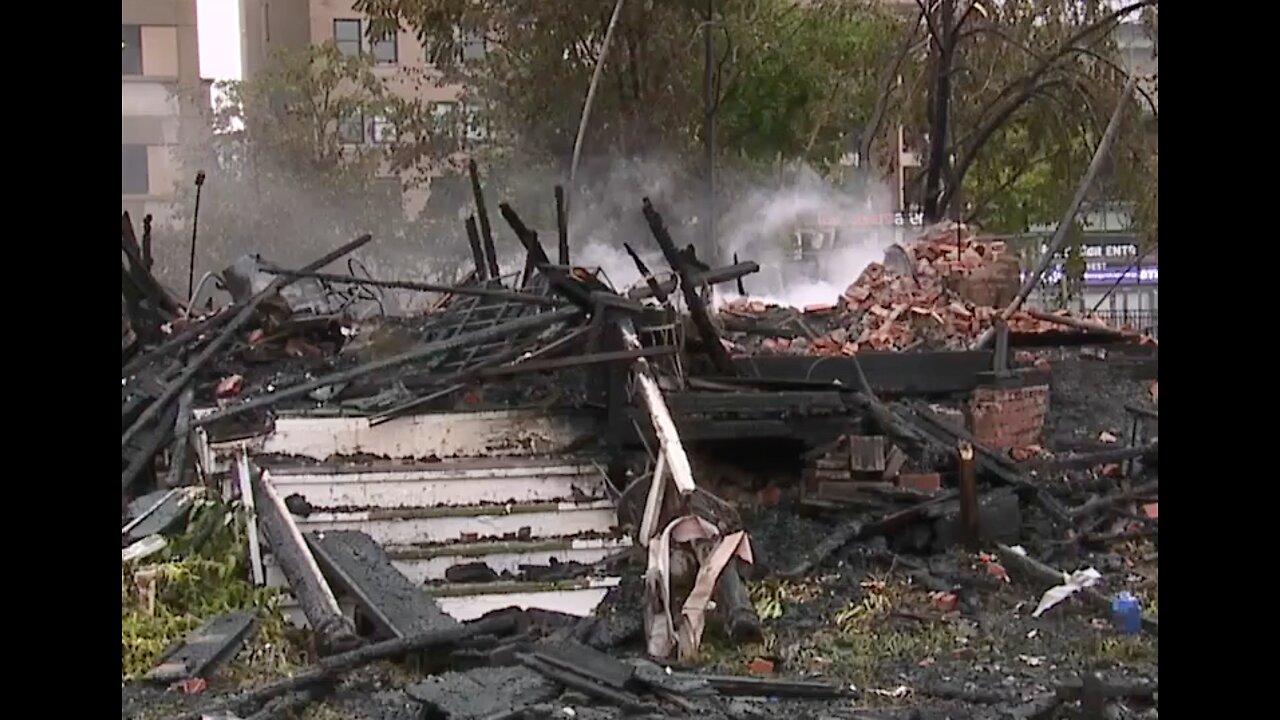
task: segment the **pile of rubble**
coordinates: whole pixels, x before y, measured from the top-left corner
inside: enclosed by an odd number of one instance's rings
[[[1105,445],[1017,457],[1011,451],[1039,440],[1051,398],[1043,362],[1014,368],[1007,358],[967,374],[994,378],[986,388],[971,383],[946,406],[908,397],[885,400],[865,376],[859,385],[742,372],[725,347],[765,335],[764,353],[857,356],[861,351],[967,347],[1018,290],[1018,269],[998,244],[942,233],[928,235],[865,271],[836,306],[806,311],[738,305],[713,316],[698,289],[754,272],[754,262],[709,269],[678,248],[648,200],[642,209],[673,276],[659,279],[632,253],[645,284],[623,295],[570,260],[562,212],[557,263],[509,205],[499,210],[527,254],[521,273],[501,274],[474,164],[477,216],[466,223],[476,267],[461,283],[445,286],[324,273],[324,267],[371,241],[366,235],[296,271],[247,260],[222,273],[232,304],[201,316],[168,293],[150,272],[149,232],[138,242],[126,214],[122,227],[122,565],[194,550],[165,541],[202,496],[225,484],[245,512],[254,585],[265,583],[265,551],[310,627],[311,667],[254,687],[210,689],[205,681],[253,635],[253,609],[199,619],[205,624],[161,654],[147,678],[192,695],[163,694],[188,717],[274,717],[319,702],[339,702],[356,678],[379,662],[415,659],[410,679],[376,680],[361,697],[394,698],[396,713],[344,710],[344,716],[481,718],[661,716],[897,718],[900,712],[864,706],[906,701],[910,676],[923,697],[985,705],[1022,717],[1042,717],[1065,703],[1152,706],[1156,685],[1040,675],[1013,689],[1002,657],[993,658],[991,687],[958,687],[925,675],[934,664],[967,673],[981,642],[903,647],[901,638],[883,635],[898,623],[945,629],[945,639],[1001,626],[1031,592],[1047,591],[1032,619],[1054,604],[1077,605],[1057,626],[1017,628],[1018,642],[1089,624],[1135,571],[1092,550],[1116,541],[1157,536],[1158,445],[1137,430],[1158,415],[1152,407],[1125,408],[1135,424],[1125,445],[1110,431]],[[433,520],[448,508],[439,497],[410,508],[374,504],[370,499],[413,472],[435,473],[459,459],[421,447],[436,438],[386,431],[397,451],[367,457],[322,437],[291,481],[280,459],[239,446],[229,478],[214,474],[209,443],[196,443],[197,427],[233,442],[273,432],[286,414],[346,422],[368,440],[383,423],[433,410],[530,404],[546,412],[568,405],[591,413],[593,431],[550,452],[568,466],[570,445],[601,459],[602,494],[630,548],[592,564],[557,561],[519,571],[540,581],[615,572],[622,578],[588,616],[509,606],[464,621],[450,615],[364,527],[306,532],[309,522],[330,514],[378,522]],[[783,473],[769,466],[739,494],[766,499],[764,512],[748,514],[696,457],[695,438],[729,442],[740,466],[753,449],[736,432],[779,433],[816,415],[836,433],[796,454],[792,486],[780,490]],[[457,514],[442,545],[473,543],[494,519],[529,510],[497,489],[480,513]],[[381,315],[376,287],[436,293],[429,312],[403,318]],[[511,576],[479,561],[447,568],[445,582],[499,581]],[[681,292],[697,337],[681,344],[668,294]],[[356,502],[335,500],[338,472],[387,476],[344,483],[367,486]],[[900,590],[911,609],[894,608],[885,589],[897,573],[910,578]],[[546,463],[530,474],[505,476],[504,488],[545,481]],[[333,506],[319,507],[287,490],[308,484]],[[474,470],[498,450],[484,445],[463,463]],[[1158,634],[1158,618],[1147,614],[1133,633]],[[852,672],[872,672],[878,685],[852,686]],[[359,623],[340,608],[338,596],[354,597]],[[515,542],[536,540],[527,525],[512,533]],[[481,479],[463,474],[459,485],[473,492]],[[1030,651],[1017,655],[1029,668],[1040,665]],[[920,552],[939,552],[947,563],[920,559]],[[799,504],[820,521],[787,510]],[[1011,576],[1032,586],[1005,588]],[[860,668],[858,652],[876,661]]]
[[[1022,281],[1018,260],[1000,240],[982,240],[965,227],[954,223],[936,226],[904,246],[890,246],[883,263],[871,263],[834,304],[809,306],[800,311],[745,298],[728,303],[720,310],[721,320],[739,349],[756,354],[851,355],[861,351],[957,350],[971,348],[1017,294]],[[1080,326],[1079,320],[1021,309],[1009,315],[1006,323],[1012,333],[1032,334],[1062,331],[1065,325]],[[1095,333],[1122,335],[1124,331],[1092,322],[1086,329]]]

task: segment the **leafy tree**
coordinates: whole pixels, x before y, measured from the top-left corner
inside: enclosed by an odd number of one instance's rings
[[[1057,221],[1070,198],[1128,78],[1120,66],[1113,32],[1121,21],[1135,19],[1145,10],[1153,21],[1157,0],[1140,0],[1119,8],[1104,0],[1008,0],[998,3],[975,0],[940,0],[925,5],[922,0],[911,44],[922,36],[929,53],[925,62],[903,64],[905,91],[896,99],[897,117],[906,127],[925,130],[916,145],[927,147],[923,169],[913,190],[931,219],[953,215],[962,203],[991,227],[1017,231],[1037,223]],[[1144,109],[1155,110],[1154,102],[1144,92],[1127,112],[1105,181],[1095,188],[1095,196],[1117,196],[1135,203],[1139,219],[1150,232],[1155,214],[1144,211],[1155,176],[1154,134]]]
[[[423,228],[407,220],[403,208],[403,191],[419,186],[450,151],[438,121],[420,101],[390,92],[384,80],[373,73],[371,58],[344,55],[331,43],[279,54],[260,75],[247,81],[220,83],[223,100],[214,111],[213,132],[206,142],[188,149],[187,167],[204,168],[207,174],[200,205],[197,273],[220,270],[242,253],[259,253],[272,261],[299,265],[366,231],[376,237],[365,257],[419,256],[423,275],[440,252],[422,234]],[[186,241],[158,246],[158,268],[170,277],[185,277],[188,262]],[[194,186],[181,190],[175,215],[189,224],[194,209]]]
[[[866,62],[887,47],[888,16],[849,2],[814,2],[802,7],[788,0],[717,3],[714,92],[723,154],[772,161],[779,155],[829,160],[844,151],[843,136],[864,120],[874,97],[874,63]],[[614,4],[612,0],[553,3],[525,0],[358,0],[357,7],[372,16],[371,32],[378,33],[403,25],[414,30],[446,73],[465,80],[490,109],[497,125],[563,167],[568,166],[585,91],[597,61]],[[702,29],[706,10],[706,0],[633,0],[624,4],[585,142],[588,154],[645,157],[659,152],[677,154],[701,145],[704,122]],[[483,63],[459,63],[458,44],[461,33],[484,33],[491,49]]]

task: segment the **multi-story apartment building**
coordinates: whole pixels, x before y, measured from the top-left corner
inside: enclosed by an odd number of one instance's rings
[[[413,33],[403,28],[393,36],[373,43],[367,38],[367,17],[354,9],[355,0],[240,0],[241,20],[242,75],[247,80],[262,72],[277,50],[296,50],[333,41],[343,53],[372,55],[375,63],[374,72],[392,92],[427,103],[440,117],[461,118],[463,139],[471,143],[482,141],[487,132],[479,122],[471,122],[477,115],[460,106],[464,86],[444,82],[433,71],[426,50]],[[387,125],[382,119],[374,117],[354,118],[341,129],[343,141],[351,144],[380,142]],[[481,59],[486,50],[484,37],[464,37],[459,44],[460,60]],[[423,208],[427,194],[426,188],[406,189],[404,200],[406,211],[413,215]]]
[[[187,179],[180,163],[180,150],[183,144],[196,139],[208,129],[208,83],[200,79],[196,0],[122,0],[122,210],[127,210],[138,220],[151,213],[159,224],[168,219],[176,185]]]

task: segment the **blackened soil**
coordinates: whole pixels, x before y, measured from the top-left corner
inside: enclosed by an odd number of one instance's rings
[[[1148,408],[1155,407],[1150,391],[1153,380],[1137,378],[1143,374],[1140,361],[1114,352],[1101,359],[1085,354],[1076,348],[1054,352],[1050,358],[1052,369],[1050,405],[1044,435],[1048,448],[1055,451],[1098,449],[1104,445],[1098,440],[1101,433],[1108,432],[1123,442],[1128,439],[1131,421],[1124,408],[1125,404]],[[1158,423],[1146,420],[1145,435],[1148,439],[1158,436]]]

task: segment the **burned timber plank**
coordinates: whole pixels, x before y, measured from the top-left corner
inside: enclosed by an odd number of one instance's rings
[[[743,262],[734,265],[707,270],[699,275],[698,279],[702,284],[713,285],[736,280],[760,270],[759,264],[753,262]],[[638,301],[655,296],[654,289],[646,285],[633,288],[626,293],[630,299]],[[678,285],[676,281],[672,276],[658,282],[663,293],[673,293]]]
[[[289,585],[316,637],[317,651],[323,656],[351,649],[359,643],[354,626],[342,613],[309,548],[281,497],[275,490],[264,471],[251,479],[259,526],[271,549],[273,555],[288,581]]]
[[[516,628],[516,616],[509,615],[489,618],[445,629],[420,633],[408,638],[388,640],[322,659],[312,668],[287,678],[216,701],[196,711],[180,715],[174,720],[197,720],[206,715],[231,708],[249,705],[257,705],[298,690],[334,680],[346,673],[377,661],[400,657],[413,652],[446,647],[478,635],[507,635]]]
[[[661,217],[647,197],[643,201],[643,211],[652,233],[667,261],[680,278],[680,287],[691,317],[699,333],[705,351],[718,371],[724,375],[733,376],[740,374],[721,341],[719,333],[711,319],[706,306],[699,295],[693,272],[677,249]]]
[[[536,704],[554,700],[561,693],[556,685],[527,667],[504,667],[478,668],[463,672],[448,672],[431,677],[405,689],[408,695],[425,706],[429,713],[426,717],[444,717],[450,720],[479,720],[499,716]]]
[[[418,633],[455,626],[458,622],[443,612],[427,595],[394,567],[385,550],[363,531],[329,531],[322,533],[307,533],[306,540],[320,566],[330,580],[353,597],[379,630],[379,636],[403,638]]]
[[[989,351],[943,351],[938,352],[904,353],[883,352],[859,353],[857,359],[840,357],[780,356],[758,356],[733,360],[745,375],[755,375],[772,379],[836,382],[851,389],[859,388],[858,368],[860,364],[872,389],[881,394],[923,395],[967,392],[978,386],[981,373],[989,371],[993,361],[993,353]]]
[[[151,681],[169,683],[177,680],[200,677],[205,678],[218,665],[232,657],[249,634],[255,619],[253,612],[236,612],[218,615],[208,620],[185,638],[181,645],[166,653],[146,677]]]

